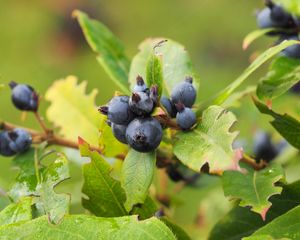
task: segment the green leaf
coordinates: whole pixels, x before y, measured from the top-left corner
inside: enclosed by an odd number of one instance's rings
[[[154,216],[155,214],[159,209],[157,205],[154,201],[150,196],[147,196],[143,204],[134,206],[131,212],[130,211],[131,215],[138,215],[139,217],[139,219],[143,220]]]
[[[232,94],[228,97],[226,101],[221,105],[223,108],[238,107],[241,105],[240,101],[241,99],[254,93],[256,89],[256,86],[248,86],[246,89]]]
[[[122,186],[126,193],[126,198],[125,207],[128,212],[133,208],[134,205],[145,203],[144,202],[148,194],[148,190],[152,182],[154,174],[156,158],[155,152],[145,153],[141,153],[131,149],[127,155],[124,161],[122,169],[122,175],[121,180]]]
[[[284,175],[282,168],[278,165],[273,165],[259,171],[255,171],[251,168],[247,168],[247,173],[244,174],[240,172],[234,171],[228,171],[224,172],[222,180],[223,180],[223,187],[225,196],[236,199],[240,199],[240,206],[251,206],[252,211],[260,214],[265,221],[267,211],[268,211],[272,204],[268,199],[273,195],[281,193],[282,189],[281,187],[275,186],[275,183],[282,179]]]
[[[60,134],[70,140],[77,141],[78,136],[85,138],[90,143],[94,145],[98,145],[98,130],[101,119],[102,116],[98,113],[95,104],[95,98],[97,94],[97,90],[93,90],[89,95],[85,94],[87,82],[82,82],[81,84],[77,84],[78,80],[75,76],[70,76],[65,79],[58,80],[49,88],[45,96],[46,100],[50,101],[51,104],[47,111],[47,116],[50,121],[54,123],[55,126],[60,128]]]
[[[191,62],[190,56],[182,45],[172,40],[168,39],[158,47],[155,48],[155,54],[161,58],[163,71],[164,87],[164,94],[169,95],[174,86],[183,81],[187,76],[191,76],[194,80],[193,83],[196,89],[198,89],[200,80],[198,75],[195,71]],[[132,89],[136,83],[136,79],[137,75],[139,75],[146,79],[146,72],[148,60],[153,53],[153,47],[159,43],[163,41],[163,39],[146,39],[139,47],[140,52],[135,56],[131,64],[129,79]]]
[[[261,79],[257,87],[257,96],[261,99],[273,99],[281,95],[287,91],[300,80],[300,60],[298,59],[290,58],[282,56],[282,57],[277,58],[271,63],[269,71],[267,75]]]
[[[82,192],[87,196],[82,199],[82,203],[84,207],[97,216],[110,217],[114,217],[127,215],[127,211],[125,210],[124,203],[126,198],[125,193],[119,181],[116,180],[111,177],[110,174],[112,170],[111,166],[107,163],[99,153],[95,151],[91,151],[88,144],[84,140],[80,139],[80,151],[82,156],[86,157],[90,157],[91,162],[83,166],[84,186],[83,184]]]
[[[271,58],[286,48],[295,44],[298,44],[298,41],[292,40],[286,41],[286,40],[281,43],[275,46],[270,48],[263,53],[255,59],[247,69],[233,82],[227,87],[219,93],[217,95],[213,100],[213,104],[217,105],[221,105],[241,84],[254,72],[263,64]]]
[[[283,115],[277,113],[270,109],[264,104],[255,99],[253,99],[254,102],[256,106],[261,113],[266,114],[271,116],[275,119],[274,120],[270,122],[273,127],[292,145],[298,149],[300,149],[300,140],[299,136],[300,132],[300,122],[287,114],[283,114]]]
[[[267,213],[265,222],[261,217],[252,211],[248,208],[238,206],[233,208],[230,212],[215,225],[210,235],[209,240],[239,240],[243,237],[249,236],[258,229],[270,222],[274,219],[285,213],[300,204],[300,181],[287,185],[283,185],[283,190],[281,194],[270,197],[270,202],[273,204]]]
[[[244,238],[244,240],[262,239],[262,235],[268,235],[276,239],[281,238],[286,238],[294,240],[296,240],[300,239],[300,223],[299,219],[300,215],[300,206],[297,206],[288,212],[282,215],[271,222],[254,233],[252,236]]]
[[[158,88],[158,95],[161,96],[163,88],[163,79],[162,64],[161,60],[156,54],[152,53],[149,58],[146,69],[146,78],[147,86],[151,87],[152,85],[156,85]]]
[[[190,168],[198,172],[204,164],[209,163],[209,168],[211,173],[221,173],[225,170],[232,169],[239,170],[238,162],[241,157],[240,151],[232,149],[232,144],[239,132],[230,132],[230,129],[236,121],[236,117],[230,112],[219,106],[211,106],[203,112],[201,121],[194,130],[187,132],[181,132],[175,135],[176,140],[174,146],[174,153],[181,162]]]
[[[164,217],[160,219],[162,220],[161,221],[165,223],[172,231],[176,237],[177,240],[191,240],[191,239],[188,235],[182,228],[175,224],[171,222],[168,218]]]
[[[251,44],[252,43],[257,39],[265,35],[266,34],[275,30],[274,28],[267,28],[263,29],[258,29],[251,32],[244,38],[243,43],[243,49],[246,50]]]
[[[92,19],[88,17],[88,15],[83,12],[76,10],[73,15],[76,17],[83,31],[85,37],[92,50],[97,53],[97,59],[107,73],[111,78],[118,86],[124,94],[129,94],[128,83],[128,77],[130,62],[125,53],[124,47],[120,40],[103,24],[100,22]]]
[[[13,203],[9,205],[3,210],[0,213],[0,226],[16,223],[24,221],[27,221],[32,219],[32,212],[31,207],[32,203],[32,199],[31,197],[27,197],[22,199],[17,203]]]
[[[61,224],[54,226],[49,224],[46,217],[41,217],[34,220],[23,223],[0,227],[0,238],[8,240],[20,239],[25,240],[37,240],[44,239],[42,240],[63,239],[84,239],[88,240],[92,239],[105,240],[123,240],[136,239],[151,240],[155,239],[168,240],[175,240],[176,238],[168,227],[156,218],[151,218],[143,221],[139,221],[136,216],[131,216],[115,218],[101,218],[84,215],[74,215],[72,216],[66,216]]]

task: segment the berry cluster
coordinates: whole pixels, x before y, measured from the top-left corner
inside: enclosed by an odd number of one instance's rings
[[[265,3],[266,7],[257,14],[257,23],[259,27],[263,29],[266,28],[275,28],[277,29],[269,33],[269,35],[274,36],[278,35],[279,37],[278,43],[279,43],[285,40],[295,40],[300,41],[298,34],[299,34],[300,20],[298,17],[294,16],[289,13],[280,5],[274,3],[270,0],[266,0]],[[288,57],[295,58],[300,58],[300,45],[296,44],[289,47],[283,50],[282,54]]]
[[[32,139],[30,134],[26,130],[19,128],[17,128],[10,131],[4,131],[0,132],[0,155],[7,156],[12,156],[18,153],[24,152],[29,149],[32,143]],[[31,86],[23,84],[19,84],[12,82],[9,84],[12,90],[11,98],[14,106],[20,110],[25,111],[29,111],[36,112],[38,109],[38,96],[34,89]]]
[[[130,146],[137,151],[142,152],[148,152],[152,151],[158,147],[162,139],[163,131],[161,124],[157,119],[151,116],[151,114],[156,106],[160,106],[164,107],[169,116],[172,118],[176,117],[178,126],[184,130],[190,129],[196,122],[196,115],[190,108],[194,104],[196,97],[196,91],[192,84],[192,78],[187,78],[184,82],[177,85],[173,90],[171,96],[171,100],[165,97],[159,99],[157,86],[153,86],[149,89],[146,85],[142,77],[138,76],[136,85],[131,96],[114,96],[107,105],[99,107],[99,111],[108,117],[108,123],[111,127],[114,136],[121,142]]]

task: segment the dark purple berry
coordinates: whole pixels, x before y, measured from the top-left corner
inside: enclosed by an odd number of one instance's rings
[[[148,94],[144,92],[137,92],[133,93],[129,101],[129,105],[132,112],[139,116],[144,116],[148,115],[153,111],[154,105],[153,101],[152,100]]]
[[[282,53],[284,56],[292,58],[300,58],[300,44],[297,44],[290,46],[283,50]],[[297,36],[289,36],[285,39],[288,40],[293,40],[300,41],[299,37]]]
[[[133,91],[136,92],[144,92],[147,88],[147,87],[142,77],[138,75],[136,79],[136,85],[134,87]]]
[[[166,172],[171,180],[174,182],[178,182],[184,180],[184,177],[180,172],[177,166],[172,164],[171,163],[168,167],[167,165]]]
[[[271,136],[267,133],[265,132],[259,131],[255,134],[254,139],[253,150],[254,156],[257,161],[264,160],[268,162],[269,162],[275,158],[278,154],[278,151],[276,147],[272,142],[271,140]]]
[[[16,154],[16,151],[14,151],[9,147],[10,139],[8,135],[8,132],[6,131],[4,131],[0,133],[0,155],[5,156],[7,157],[12,156]]]
[[[191,109],[186,107],[181,103],[175,105],[177,109],[176,121],[179,127],[183,130],[187,130],[193,127],[196,123],[196,115]]]
[[[122,143],[127,144],[126,136],[126,132],[127,126],[125,125],[120,125],[112,123],[111,126],[113,134],[114,135],[116,139]]]
[[[174,104],[171,100],[166,97],[162,96],[164,97],[161,97],[160,102],[163,107],[164,107],[168,114],[171,118],[175,118],[177,113],[177,112],[176,108]]]
[[[172,91],[171,95],[171,99],[174,104],[181,103],[182,103],[187,107],[192,107],[195,102],[196,98],[196,91],[193,85],[192,84],[192,78],[188,77],[184,82],[177,84]]]
[[[23,84],[18,84],[14,82],[12,82],[9,84],[12,90],[12,96],[11,94],[12,101],[16,108],[23,111],[31,111],[36,112],[38,109],[38,96],[34,89],[31,86]]]
[[[23,129],[18,128],[8,132],[9,142],[9,148],[18,153],[23,152],[29,149],[32,143],[32,139],[30,134],[25,130]]]
[[[137,151],[142,152],[149,152],[155,150],[159,145],[162,139],[163,131],[162,133],[162,128],[160,124],[155,118],[149,117],[147,118],[137,118],[132,121],[128,126],[126,132],[126,138],[128,143],[131,147]]]

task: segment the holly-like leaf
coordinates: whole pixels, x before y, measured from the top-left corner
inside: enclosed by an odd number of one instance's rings
[[[257,39],[265,35],[266,34],[275,30],[274,28],[266,28],[262,29],[258,29],[251,32],[244,38],[243,43],[243,49],[246,50],[251,44],[252,43]]]
[[[162,64],[164,84],[163,85],[164,89],[164,94],[169,95],[176,84],[183,81],[187,76],[191,76],[194,80],[193,83],[196,89],[198,89],[200,80],[198,75],[195,71],[191,62],[190,56],[182,45],[170,39],[165,40],[162,44],[163,39],[155,38],[157,39],[147,39],[140,44],[139,48],[140,52],[135,56],[131,64],[129,76],[129,79],[132,89],[136,83],[136,79],[137,75],[141,75],[146,80],[146,72],[148,60],[153,53],[153,48],[159,43],[162,43],[155,48],[155,53],[161,60]]]
[[[272,204],[269,200],[271,196],[276,194],[280,194],[283,188],[275,185],[279,180],[283,179],[284,175],[282,168],[278,165],[273,165],[259,171],[255,171],[250,168],[247,169],[247,173],[243,173],[235,171],[228,171],[224,172],[222,180],[223,180],[223,187],[225,196],[236,199],[240,199],[240,206],[250,206],[252,211],[260,214],[263,220],[265,220],[267,211],[268,211]]]
[[[90,18],[83,12],[76,10],[73,14],[77,19],[83,31],[85,37],[92,50],[97,53],[97,59],[107,73],[122,91],[122,92],[129,95],[128,84],[128,77],[130,62],[125,53],[124,47],[122,43],[105,25],[100,22]]]
[[[252,236],[244,238],[242,239],[247,240],[264,239],[263,237],[264,235],[268,235],[272,237],[274,239],[287,239],[296,240],[300,239],[300,223],[299,219],[300,213],[300,206],[297,206],[288,212],[282,215],[271,222],[265,226],[255,232]]]
[[[270,48],[264,52],[254,60],[248,68],[233,82],[227,87],[219,93],[214,97],[213,104],[217,105],[221,105],[242,83],[254,72],[262,65],[271,58],[279,53],[286,48],[295,44],[298,44],[298,41],[293,40],[289,40],[289,41],[286,40],[281,43],[275,46]]]
[[[210,172],[213,173],[221,173],[225,170],[232,169],[238,170],[239,168],[238,162],[241,157],[241,152],[232,150],[232,144],[239,132],[230,132],[230,129],[236,121],[236,117],[230,112],[219,106],[211,106],[203,112],[201,121],[194,130],[187,132],[181,132],[176,135],[176,141],[174,145],[174,153],[183,164],[196,171],[199,172],[202,166],[208,163]]]
[[[101,115],[97,111],[95,104],[95,98],[98,90],[93,90],[90,94],[86,95],[86,88],[87,82],[83,82],[79,85],[77,78],[73,76],[70,76],[65,79],[58,80],[49,88],[45,96],[46,99],[51,102],[51,104],[47,111],[47,116],[50,121],[54,123],[55,126],[60,128],[60,134],[65,137],[71,140],[76,141],[79,136],[83,137],[92,144],[98,145],[98,131],[101,120]]]
[[[156,85],[158,89],[158,96],[161,96],[163,88],[163,80],[162,63],[160,57],[158,56],[153,52],[150,56],[147,63],[146,70],[146,78],[147,86],[152,87],[150,86]]]
[[[84,207],[97,216],[110,217],[124,216],[128,214],[124,206],[124,203],[126,198],[125,193],[119,181],[116,180],[110,176],[112,169],[111,167],[99,153],[95,151],[91,151],[88,144],[82,139],[79,139],[81,156],[88,157],[91,159],[91,162],[83,166],[84,186],[83,184],[82,192],[87,196],[82,199],[82,203]]]
[[[270,202],[273,204],[267,213],[265,222],[258,214],[253,212],[247,207],[235,207],[215,225],[210,235],[209,240],[239,240],[242,238],[250,235],[257,230],[270,222],[300,204],[300,181],[287,185],[283,185],[283,190],[281,194],[270,197]]]
[[[170,229],[162,222],[156,218],[152,218],[141,221],[138,220],[137,216],[130,216],[115,218],[102,218],[84,215],[74,215],[70,216],[66,216],[60,225],[49,225],[46,217],[41,217],[27,222],[0,227],[0,239],[14,240],[13,239],[31,240],[70,239],[84,239],[88,240],[92,239],[105,240],[116,240],[114,239],[123,240],[136,239],[151,240],[156,239],[171,240],[175,240],[176,238]]]
[[[31,207],[32,203],[32,198],[30,197],[26,197],[17,202],[18,203],[13,203],[9,205],[4,209],[0,212],[0,226],[16,223],[24,221],[27,221],[32,219],[32,211]]]
[[[282,56],[283,57],[276,58],[272,63],[268,72],[266,76],[262,78],[257,87],[257,96],[261,99],[273,99],[281,95],[287,91],[300,80],[300,60],[298,59],[290,58]]]
[[[253,99],[254,102],[256,106],[261,113],[266,114],[271,116],[275,119],[274,120],[270,122],[273,127],[292,145],[298,149],[300,149],[300,136],[299,138],[300,132],[300,122],[287,114],[283,114],[283,115],[277,113],[270,109],[264,104],[255,99]]]
[[[144,202],[148,194],[148,190],[152,182],[154,174],[156,158],[155,152],[145,153],[141,153],[131,149],[127,155],[124,161],[122,169],[122,173],[121,182],[126,194],[126,198],[125,207],[128,212],[133,208],[134,205],[145,203]]]

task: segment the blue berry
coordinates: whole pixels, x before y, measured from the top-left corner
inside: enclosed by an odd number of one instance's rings
[[[175,104],[179,103],[183,103],[185,106],[190,108],[195,103],[196,97],[196,91],[193,85],[192,84],[192,78],[187,78],[186,81],[183,82],[175,86],[173,90],[172,89],[171,98],[173,103]]]
[[[125,125],[120,125],[112,123],[111,126],[113,134],[117,140],[118,140],[122,143],[127,144],[126,136],[126,132],[127,126]]]
[[[10,139],[8,135],[8,132],[6,131],[4,131],[0,133],[0,155],[10,157],[8,156],[12,156],[16,154],[16,152],[14,151],[9,147]]]
[[[161,96],[160,102],[163,107],[164,107],[168,114],[171,118],[175,118],[177,113],[177,112],[176,108],[174,104],[171,100],[164,96],[162,98]]]
[[[183,130],[187,130],[193,127],[196,123],[196,115],[191,109],[186,107],[181,103],[175,105],[178,111],[176,117],[176,121],[179,127]]]
[[[283,50],[282,53],[285,56],[292,58],[300,58],[300,44],[297,44],[290,46]],[[289,40],[293,40],[300,41],[299,37],[297,36],[289,36],[283,39],[282,40],[286,39]]]
[[[103,106],[99,107],[99,111],[103,114],[107,115],[110,122],[121,125],[126,125],[134,118],[134,114],[132,112],[129,107],[129,97],[127,96],[117,96],[112,98],[108,105],[109,106]]]
[[[259,28],[270,28],[274,27],[273,22],[271,18],[271,9],[267,7],[263,9],[257,14],[257,24]]]
[[[142,92],[137,92],[133,93],[129,101],[129,105],[132,112],[139,116],[144,116],[148,115],[153,111],[154,105],[153,101],[149,95],[148,93]]]
[[[162,133],[162,128],[160,124],[155,118],[149,117],[147,118],[137,118],[132,121],[128,126],[126,132],[126,138],[128,143],[131,147],[137,151],[142,152],[149,152],[155,150],[159,145],[162,139],[163,131]]]
[[[267,133],[262,131],[258,131],[255,135],[254,137],[253,152],[255,159],[259,161],[260,160],[264,160],[268,162],[269,162],[275,158],[278,154],[279,153],[276,146],[272,143],[271,138],[271,136]]]
[[[23,111],[31,111],[36,112],[38,109],[38,96],[34,89],[31,86],[23,84],[18,84],[14,82],[12,82],[9,84],[12,90],[12,96],[11,94],[12,101],[16,108]]]
[[[142,77],[138,75],[136,79],[136,85],[134,87],[133,91],[136,92],[144,92],[147,88],[147,87]]]
[[[9,148],[15,152],[19,153],[22,152],[23,152],[29,149],[32,143],[32,139],[30,134],[25,130],[23,129],[18,128],[11,131],[9,131],[8,134],[9,140],[10,138],[9,144]]]

